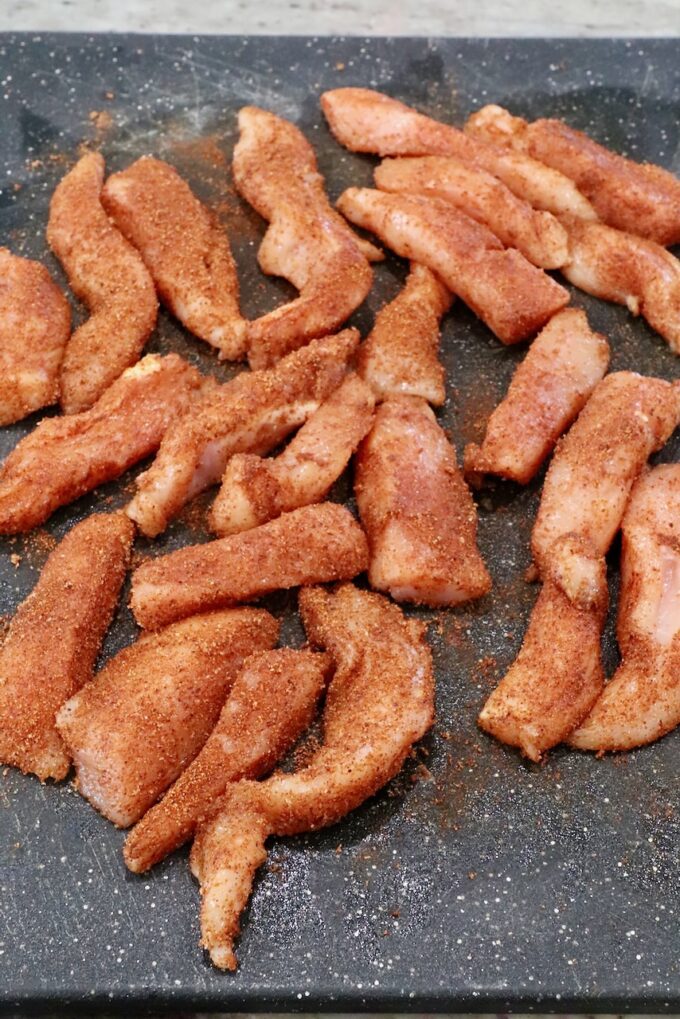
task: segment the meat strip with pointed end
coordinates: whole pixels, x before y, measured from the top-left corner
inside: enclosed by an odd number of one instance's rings
[[[426,402],[419,398],[401,396],[388,399],[377,410],[373,428],[359,449],[356,460],[355,492],[360,515],[368,537],[370,553],[369,580],[373,587],[390,593],[396,601],[407,601],[434,606],[455,604],[482,596],[491,589],[491,580],[476,543],[477,515],[472,497],[458,469],[455,451]]]
[[[69,338],[71,314],[67,300],[40,263],[13,255],[8,249],[0,247],[0,426],[18,421],[35,411],[56,402],[59,396],[59,373],[65,346]]]
[[[656,467],[636,482],[622,522],[621,590],[618,615],[618,639],[622,655],[622,663],[586,718],[568,740],[571,745],[584,750],[626,750],[652,742],[680,725],[680,551],[678,522],[680,518],[680,464],[667,464]]]
[[[275,447],[306,420],[341,382],[347,370],[347,364],[359,344],[359,333],[355,330],[346,330],[336,335],[315,340],[302,350],[292,353],[273,369],[242,373],[226,384],[212,389],[185,416],[179,416],[165,435],[157,456],[150,468],[137,478],[137,493],[126,510],[145,535],[152,537],[162,532],[188,501],[203,490],[221,481],[230,457],[239,452],[266,453]]]
[[[73,758],[76,769],[78,791],[103,815],[121,828],[135,823],[194,759],[210,735],[244,660],[255,651],[273,648],[278,636],[278,622],[264,610],[245,608],[200,615],[174,625],[157,634],[145,635],[111,659],[91,682],[63,705],[57,715],[57,727]]]
[[[30,530],[45,521],[58,508],[69,503],[103,483],[117,478],[129,468],[156,450],[168,425],[187,408],[204,383],[200,374],[179,356],[172,354],[167,356],[148,355],[116,380],[91,409],[75,415],[45,419],[17,444],[0,468],[0,533],[8,534]]]
[[[574,420],[607,370],[610,354],[609,346],[605,337],[590,330],[585,312],[567,307],[556,314],[533,342],[524,360],[515,372],[506,396],[490,416],[482,446],[471,444],[465,450],[465,474],[469,479],[480,480],[486,474],[494,474],[525,485],[533,478],[551,452],[558,438]]]
[[[23,772],[36,774],[41,780],[65,778],[70,768],[70,757],[56,728],[55,715],[60,706],[92,678],[94,663],[114,611],[125,575],[135,528],[122,513],[93,515],[75,526],[50,555],[32,592],[16,611],[0,653],[0,762],[20,767]]]
[[[368,568],[368,549],[364,533],[350,512],[339,504],[323,503],[319,505],[300,508],[253,529],[198,546],[187,547],[145,563],[133,575],[131,605],[139,626],[154,630],[191,614],[255,599],[269,592],[298,586],[353,578]]]
[[[522,153],[483,143],[451,125],[441,123],[382,93],[362,88],[342,88],[325,92],[321,98],[321,107],[333,134],[340,143],[352,151],[374,153],[381,156],[451,156],[475,165],[500,179],[516,195],[538,209],[556,214],[569,214],[589,219],[597,219],[595,210],[569,177]]]
[[[422,197],[387,193],[371,189],[349,188],[339,199],[338,206],[351,222],[372,231],[399,255],[422,263],[438,274],[447,287],[463,299],[504,344],[510,344],[522,341],[535,334],[569,299],[569,293],[541,270],[532,265],[515,249],[505,249],[494,234],[447,202]]]
[[[161,800],[146,813],[127,838],[124,849],[125,862],[132,872],[143,873],[192,837],[198,826],[214,809],[230,784],[242,778],[255,779],[267,774],[311,723],[330,668],[330,656],[308,651],[297,651],[285,648],[257,653],[246,660],[236,679],[215,727],[201,751]]]
[[[222,536],[250,529],[297,508],[322,501],[345,468],[358,445],[371,427],[375,399],[369,386],[353,373],[349,373],[345,380],[309,418],[282,453],[276,458],[264,459],[254,454],[237,454],[229,461],[220,490],[210,512],[210,526],[213,531]]]
[[[324,335],[339,327],[365,299],[372,285],[373,273],[358,239],[329,203],[312,147],[295,125],[258,107],[244,107],[238,114],[240,137],[234,151],[233,168],[235,184],[240,193],[270,224],[259,251],[258,260],[263,273],[285,277],[300,291],[300,297],[248,324],[249,360],[252,368],[258,369],[270,366],[284,355],[308,342],[312,338]]]
[[[471,163],[450,157],[427,156],[421,157],[386,159],[374,170],[376,187],[387,192],[414,194],[442,199],[453,204],[475,220],[484,224],[508,247],[516,248],[534,265],[548,269],[560,268],[569,259],[566,230],[550,212],[535,211],[528,202],[519,198],[498,178]]]
[[[88,153],[82,157],[56,188],[51,201],[47,233],[49,245],[67,272],[72,290],[88,307],[91,316],[73,334],[67,346],[61,369],[61,404],[65,413],[78,413],[91,407],[124,370],[136,362],[156,323],[157,301],[153,281],[139,254],[111,223],[101,203],[101,194],[104,177],[104,160],[99,153]]]
[[[265,841],[270,834],[291,835],[332,825],[369,798],[398,773],[413,744],[432,726],[434,711],[434,688],[431,653],[424,636],[424,623],[404,617],[400,609],[382,596],[344,585],[333,593],[315,588],[300,593],[300,609],[311,644],[328,649],[337,669],[330,685],[323,716],[323,744],[306,766],[292,774],[277,773],[263,782],[243,781],[229,787],[222,810],[200,829],[191,854],[191,868],[202,884],[202,941],[216,967],[231,969],[237,966],[232,944],[239,933],[239,917],[248,900],[257,867],[266,860]]]
[[[616,228],[646,237],[663,246],[680,243],[680,180],[672,173],[654,164],[640,163],[622,156],[599,144],[581,132],[556,119],[540,119],[530,123],[495,105],[487,105],[470,117],[464,130],[476,139],[496,145],[503,145],[527,154],[569,177],[590,201],[601,219]]]
[[[443,405],[445,398],[444,368],[439,359],[440,321],[452,303],[452,294],[431,270],[413,261],[404,287],[395,298],[378,312],[373,329],[359,350],[357,360],[359,374],[369,383],[379,398],[400,394],[419,396],[437,406]]]
[[[227,234],[207,208],[195,196],[188,185],[171,165],[152,157],[142,157],[126,169],[108,177],[102,192],[102,202],[118,229],[140,253],[152,277],[162,301],[189,331],[219,350],[221,359],[236,360],[242,358],[246,349],[246,324],[239,311],[239,284]]]

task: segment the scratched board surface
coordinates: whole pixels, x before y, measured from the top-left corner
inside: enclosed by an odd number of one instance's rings
[[[309,837],[274,841],[245,918],[237,975],[213,970],[198,947],[198,892],[181,851],[141,879],[125,871],[120,852],[124,837],[81,800],[70,784],[43,785],[8,768],[0,777],[0,1001],[4,1007],[295,1009],[356,1009],[680,1011],[678,758],[680,731],[644,751],[599,760],[559,748],[539,768],[475,730],[476,712],[519,648],[536,590],[522,579],[541,480],[524,490],[499,482],[479,495],[480,542],[494,578],[493,593],[476,605],[428,617],[436,667],[438,720],[433,732],[388,789],[335,828]],[[0,241],[16,252],[41,259],[63,280],[44,240],[49,195],[83,144],[101,149],[111,171],[148,152],[173,162],[229,230],[240,269],[244,312],[254,317],[289,297],[288,285],[262,277],[254,260],[264,223],[236,197],[228,172],[238,107],[254,102],[297,122],[314,144],[333,198],[347,185],[370,182],[373,159],[347,154],[334,143],[319,113],[318,96],[325,88],[353,84],[377,87],[456,124],[481,103],[497,100],[523,116],[557,115],[632,156],[680,169],[679,42],[478,41],[67,36],[0,36]],[[523,351],[504,349],[458,301],[444,323],[442,348],[448,376],[448,401],[439,416],[458,447],[481,436],[487,415],[501,397]],[[34,535],[1,541],[0,611],[8,616],[31,588],[48,553],[73,523],[95,508],[123,505],[132,490],[134,472],[52,516]],[[677,378],[680,364],[657,336],[623,310],[574,293],[574,301],[613,342],[613,366]],[[149,349],[178,350],[207,372],[229,377],[208,350],[163,313]],[[201,525],[206,499],[194,505],[153,545],[137,541],[142,555],[207,539]],[[391,258],[376,269],[376,288],[355,318],[363,330],[404,279],[404,265]],[[301,641],[293,594],[266,600],[284,620],[284,641]],[[134,638],[134,624],[123,606],[105,643],[102,660]],[[31,420],[1,433],[2,455],[35,423]],[[604,652],[610,672],[618,661],[610,619]],[[680,443],[676,435],[659,458],[677,459]],[[614,608],[618,549],[610,557]],[[351,493],[347,480],[333,492],[338,500]]]

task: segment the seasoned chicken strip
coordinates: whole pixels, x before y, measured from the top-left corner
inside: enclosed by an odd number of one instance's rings
[[[230,382],[210,390],[185,416],[179,416],[165,436],[155,461],[137,480],[137,493],[128,508],[128,514],[148,537],[157,535],[193,496],[221,480],[230,456],[240,452],[266,453],[276,446],[301,424],[341,382],[348,362],[360,341],[357,330],[346,330],[338,334],[313,341],[304,349],[290,355],[273,369],[242,373]]]
[[[329,203],[313,149],[299,129],[289,122],[257,107],[245,107],[238,112],[240,137],[234,151],[233,170],[236,186],[240,193],[270,224],[258,254],[259,265],[264,273],[285,277],[301,292],[299,297],[249,324],[248,331],[250,365],[256,369],[267,367],[292,350],[339,327],[364,300],[372,285],[372,270],[355,235]]]
[[[254,599],[272,591],[308,584],[353,578],[368,567],[368,550],[365,535],[349,511],[333,502],[298,509],[251,530],[197,546],[188,547],[144,563],[133,575],[131,605],[137,622],[144,628],[155,629],[190,614]]]
[[[375,401],[372,391],[356,374],[350,372],[344,381],[308,419],[283,452],[276,458],[264,459],[254,454],[236,454],[228,463],[220,491],[211,509],[210,526],[218,535],[234,534],[262,524],[291,510],[322,501],[334,483],[346,467],[352,454],[371,426]]]
[[[355,490],[360,516],[368,537],[370,553],[369,581],[374,588],[389,592],[395,600],[437,605],[451,605],[482,596],[490,590],[491,580],[476,544],[477,514],[471,495],[458,469],[455,452],[426,402],[416,397],[398,396],[386,400],[377,410],[373,428],[357,453]]]
[[[568,248],[566,230],[550,212],[535,211],[529,203],[517,197],[501,180],[474,164],[450,157],[427,156],[408,158],[386,159],[376,168],[374,176],[377,187],[388,192],[414,194],[442,199],[450,202],[475,220],[484,224],[508,247],[516,248],[534,265],[547,269],[560,268],[568,259]]]
[[[585,196],[581,194],[569,177],[524,154],[480,142],[455,127],[433,120],[402,103],[379,92],[361,88],[342,88],[325,92],[321,98],[321,106],[333,134],[340,143],[352,151],[373,153],[383,156],[451,156],[478,166],[499,179],[516,195],[538,209],[557,214],[568,214],[596,220],[597,215]]]
[[[420,397],[439,407],[445,401],[444,368],[438,357],[440,335],[439,322],[452,303],[452,294],[427,266],[412,262],[405,285],[395,298],[378,312],[373,328],[358,353],[357,362],[359,374],[369,383],[379,398],[402,393]]]
[[[90,683],[63,705],[57,715],[57,726],[77,766],[77,790],[114,824],[123,828],[136,822],[197,755],[219,718],[224,701],[245,658],[256,651],[273,647],[278,637],[278,622],[264,610],[245,608],[205,614],[178,623],[157,634],[146,635],[117,654]]]
[[[222,810],[200,830],[191,854],[191,868],[202,884],[202,942],[216,966],[232,970],[237,966],[232,944],[239,932],[239,917],[249,898],[256,868],[266,859],[265,840],[271,834],[290,835],[331,825],[369,798],[398,773],[412,745],[424,735],[433,722],[434,694],[431,653],[424,638],[424,624],[404,617],[398,607],[381,596],[344,585],[334,593],[316,589],[302,591],[299,599],[305,627],[312,643],[328,649],[338,667],[330,685],[323,716],[324,743],[306,766],[292,774],[278,773],[264,782],[243,781],[229,787]]]
[[[247,659],[235,681],[215,727],[199,754],[179,777],[160,802],[151,808],[137,824],[127,838],[124,849],[125,862],[131,871],[139,873],[147,870],[192,837],[200,822],[214,810],[220,798],[231,783],[243,778],[255,779],[267,774],[311,723],[330,668],[330,660],[327,655],[284,648],[278,650],[259,652]]]
[[[56,188],[51,201],[47,233],[49,245],[64,267],[73,291],[87,306],[90,312],[88,320],[76,330],[67,346],[61,370],[61,404],[65,413],[78,413],[92,406],[125,369],[136,362],[156,323],[157,302],[153,281],[139,255],[111,223],[101,203],[101,194],[104,177],[104,160],[99,153],[88,153],[82,157]]]
[[[35,774],[42,780],[64,778],[70,769],[70,758],[55,725],[55,715],[61,705],[91,679],[95,660],[114,611],[125,575],[135,528],[122,513],[93,515],[72,528],[49,557],[32,592],[16,611],[0,654],[0,761]]]
[[[120,376],[90,410],[75,415],[45,419],[14,448],[0,469],[0,533],[14,533],[29,530],[46,520],[57,508],[70,502],[104,482],[117,478],[130,467],[156,450],[169,423],[187,408],[204,383],[198,372],[177,355],[172,354],[165,357],[150,354]]]
[[[59,373],[65,346],[69,338],[71,314],[68,302],[47,271],[40,263],[12,255],[8,249],[0,247],[0,425],[10,424],[41,408],[56,402],[59,396]]]
[[[499,240],[486,227],[467,216],[448,202],[416,196],[386,193],[370,189],[350,188],[339,198],[338,207],[354,224],[372,231],[399,255],[422,263],[438,274],[449,289],[462,298],[503,343],[518,343],[534,334],[569,300],[569,293],[541,270],[532,265],[515,249],[504,249]]]
[[[515,372],[506,396],[490,416],[481,448],[471,443],[465,450],[465,474],[474,479],[489,472],[525,485],[533,478],[561,435],[578,415],[609,366],[610,349],[605,337],[590,330],[585,312],[567,307],[556,314],[533,342],[524,360]]]
[[[174,168],[159,159],[142,157],[126,169],[108,177],[102,192],[102,203],[120,231],[140,253],[163,302],[188,330],[219,350],[221,359],[239,360],[246,351],[246,324],[239,311],[239,283],[227,235],[207,208],[198,200]]]
[[[680,464],[667,464],[656,467],[636,482],[622,522],[621,590],[618,615],[618,639],[622,655],[622,663],[582,724],[568,739],[571,745],[584,750],[625,750],[652,742],[680,725],[680,549],[678,531],[680,515]]]

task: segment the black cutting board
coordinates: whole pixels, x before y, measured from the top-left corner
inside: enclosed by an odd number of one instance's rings
[[[430,617],[437,676],[438,721],[432,735],[390,788],[334,829],[304,838],[274,841],[245,920],[237,975],[215,972],[198,949],[198,893],[182,851],[141,879],[125,872],[120,851],[123,838],[65,783],[54,788],[8,769],[0,778],[0,1001],[4,1007],[311,1009],[680,1011],[678,759],[680,732],[642,751],[601,760],[560,749],[538,768],[475,730],[475,714],[519,647],[536,589],[522,580],[541,480],[524,491],[501,482],[479,496],[480,542],[494,577],[493,593],[477,605]],[[483,102],[497,101],[526,116],[556,115],[630,155],[680,169],[680,43],[673,41],[509,41],[6,35],[0,38],[0,240],[16,252],[40,258],[61,278],[43,238],[49,196],[83,141],[100,147],[113,171],[145,152],[172,160],[229,228],[242,274],[244,311],[253,317],[286,298],[290,288],[260,276],[254,258],[264,224],[233,192],[228,171],[238,106],[253,102],[295,120],[314,143],[333,198],[347,185],[370,182],[373,159],[348,155],[331,139],[319,111],[318,96],[326,88],[353,84],[377,87],[455,124]],[[458,301],[444,324],[443,342],[450,394],[440,417],[459,447],[480,436],[486,416],[502,394],[523,351],[504,349]],[[32,586],[54,540],[94,507],[121,505],[129,495],[134,473],[61,511],[35,536],[1,541],[0,611],[10,614]],[[574,300],[612,341],[614,366],[677,378],[680,365],[661,339],[625,311],[575,293]],[[207,349],[164,314],[150,349],[178,349],[206,370],[228,377]],[[376,287],[355,320],[363,329],[404,278],[404,265],[391,259],[376,269]],[[206,539],[195,507],[153,545],[159,551]],[[105,657],[132,639],[135,627],[123,608],[106,642]],[[286,619],[286,641],[300,639],[292,594],[267,602]],[[0,435],[3,456],[34,421]],[[617,663],[610,623],[605,650],[609,670]],[[660,456],[674,460],[680,451],[677,435]],[[611,557],[615,601],[617,549]]]

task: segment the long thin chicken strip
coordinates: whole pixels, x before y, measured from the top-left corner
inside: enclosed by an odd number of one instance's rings
[[[346,330],[336,335],[314,340],[304,349],[291,354],[273,369],[242,373],[230,382],[209,391],[189,413],[177,419],[165,436],[153,465],[137,478],[137,493],[128,508],[128,514],[148,537],[157,535],[193,496],[221,480],[230,457],[239,452],[267,453],[303,423],[341,382],[348,362],[360,341],[357,330]]]
[[[108,177],[102,192],[102,203],[120,231],[139,251],[152,277],[162,301],[187,329],[219,350],[221,359],[239,360],[246,351],[246,324],[239,311],[239,284],[227,234],[207,208],[196,198],[188,185],[169,164],[151,157],[142,157],[125,170]]]
[[[115,656],[90,683],[62,706],[57,716],[57,727],[74,759],[78,791],[115,825],[125,827],[136,822],[197,755],[219,718],[224,701],[245,658],[256,651],[271,648],[277,641],[278,623],[267,611],[247,608],[200,615],[170,627],[157,634],[145,635]]]
[[[64,413],[78,413],[92,406],[124,370],[136,362],[156,323],[157,302],[153,281],[138,253],[110,222],[101,203],[101,193],[104,177],[104,160],[99,153],[87,153],[56,187],[50,205],[47,238],[51,248],[66,270],[72,290],[88,307],[91,317],[74,332],[66,349],[61,371],[61,402]]]
[[[532,344],[524,360],[515,372],[506,396],[491,415],[481,447],[471,444],[465,450],[465,473],[468,478],[478,479],[486,473],[495,474],[525,485],[533,478],[561,435],[574,420],[607,370],[610,354],[609,346],[605,337],[590,330],[585,312],[567,307],[555,315]]]
[[[623,661],[583,723],[569,738],[570,744],[584,750],[625,750],[652,742],[680,725],[680,547],[678,537],[678,521],[680,517],[680,464],[657,466],[639,479],[634,487],[622,524],[621,591],[618,616],[618,638]]]
[[[240,138],[234,150],[233,169],[235,183],[240,193],[270,224],[258,254],[259,265],[265,273],[286,277],[300,292],[299,298],[250,323],[248,329],[250,367],[258,369],[272,365],[282,356],[306,343],[339,327],[362,302],[371,288],[373,273],[356,237],[329,203],[313,149],[299,129],[289,122],[257,107],[244,107],[239,113]]]
[[[374,176],[377,187],[388,192],[417,194],[449,201],[475,220],[484,224],[508,247],[516,248],[534,265],[548,269],[560,268],[568,259],[568,248],[566,230],[550,212],[535,211],[529,203],[519,198],[498,178],[471,163],[449,157],[426,156],[409,158],[386,159],[376,168]]]
[[[59,372],[65,347],[70,334],[71,313],[67,300],[40,263],[12,255],[8,249],[0,247],[0,426],[20,420],[29,414],[59,400]]]
[[[254,599],[271,591],[304,585],[353,578],[368,567],[368,550],[365,535],[350,511],[332,502],[298,509],[251,530],[197,546],[187,547],[143,564],[133,575],[131,606],[139,625],[152,630],[193,613]]]
[[[556,214],[569,214],[589,219],[597,219],[595,211],[569,177],[524,154],[480,142],[452,126],[437,121],[380,92],[359,88],[342,88],[325,92],[321,98],[321,106],[333,134],[340,143],[352,151],[373,153],[383,156],[451,156],[478,166],[501,180],[515,194],[536,208]]]
[[[211,509],[210,520],[211,529],[221,536],[237,533],[259,525],[294,509],[322,501],[347,465],[352,454],[371,427],[375,401],[371,388],[354,373],[350,373],[344,381],[308,419],[283,452],[276,458],[265,459],[253,454],[237,454],[228,463],[220,491]]]
[[[477,518],[475,505],[457,466],[455,451],[426,402],[416,397],[399,396],[388,399],[377,410],[373,428],[357,453],[355,490],[360,516],[368,536],[370,552],[369,581],[374,588],[388,592],[397,600],[435,605],[452,605],[482,596],[490,590],[491,580],[476,544]]]
[[[672,173],[654,164],[640,163],[624,157],[597,143],[583,133],[556,119],[540,119],[530,123],[495,105],[488,105],[471,116],[465,126],[465,131],[477,139],[496,145],[504,145],[525,153],[569,177],[590,201],[601,219],[616,228],[646,237],[662,245],[680,243],[680,180]]]
[[[440,335],[439,322],[452,303],[452,295],[432,270],[413,261],[405,285],[395,298],[378,312],[373,328],[358,352],[357,363],[359,373],[371,386],[379,398],[402,393],[422,397],[437,406],[442,405],[445,399],[444,368],[438,357]]]
[[[267,774],[312,721],[318,700],[325,687],[330,661],[328,656],[308,651],[284,649],[257,653],[248,659],[236,679],[215,727],[201,751],[161,800],[144,815],[127,838],[124,849],[125,862],[130,870],[139,873],[147,870],[192,837],[201,821],[215,809],[216,805],[231,783],[244,778],[255,779]]]
[[[569,299],[569,293],[541,270],[531,264],[515,249],[504,249],[498,238],[483,226],[446,201],[400,194],[392,194],[370,189],[350,188],[341,195],[337,205],[352,223],[372,231],[399,255],[421,262],[439,275],[447,287],[463,299],[504,344],[519,342],[535,334]]]
[[[125,575],[135,528],[123,514],[94,515],[73,527],[49,557],[32,592],[17,610],[0,653],[0,761],[35,774],[42,780],[64,778],[70,769],[70,758],[55,725],[55,715],[61,705],[91,679],[96,656],[111,619]]]
[[[14,533],[29,530],[46,520],[57,508],[70,502],[104,482],[117,478],[127,469],[156,450],[169,424],[188,407],[204,383],[199,373],[179,356],[172,354],[165,357],[148,355],[117,379],[90,410],[66,417],[55,417],[44,420],[14,448],[0,469],[0,533]]]
[[[292,774],[277,774],[262,783],[243,781],[230,787],[220,813],[200,829],[191,854],[191,868],[202,884],[202,941],[216,966],[232,970],[237,966],[232,944],[239,933],[239,917],[249,898],[256,869],[266,859],[265,840],[271,834],[290,835],[334,824],[384,786],[400,769],[412,745],[424,735],[433,722],[434,694],[431,653],[424,638],[424,624],[404,617],[398,607],[381,596],[344,585],[334,593],[316,589],[302,591],[300,605],[305,627],[313,645],[328,648],[338,667],[331,682],[323,716],[324,742],[307,766]]]

